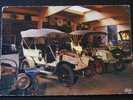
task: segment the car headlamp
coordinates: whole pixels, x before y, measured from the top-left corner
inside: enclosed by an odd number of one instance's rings
[[[18,89],[25,89],[29,87],[31,83],[31,81],[29,77],[29,75],[28,77],[25,73],[21,73],[19,74],[18,74],[17,78],[16,85]]]

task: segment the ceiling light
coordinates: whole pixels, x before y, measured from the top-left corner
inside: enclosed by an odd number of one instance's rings
[[[78,6],[74,6],[70,7],[67,9],[65,11],[78,14],[82,14],[86,12],[89,12],[91,10],[89,9],[84,7]]]

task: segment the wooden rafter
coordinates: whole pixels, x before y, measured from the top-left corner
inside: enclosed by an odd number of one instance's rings
[[[11,13],[24,14],[37,15],[39,14],[39,12],[35,10],[28,9],[25,7],[26,8],[13,7],[9,7],[3,10],[5,11],[3,12],[7,13]]]
[[[48,16],[48,7],[44,7],[41,11],[39,16],[38,27],[38,28],[42,28],[43,26],[43,22],[45,17]]]

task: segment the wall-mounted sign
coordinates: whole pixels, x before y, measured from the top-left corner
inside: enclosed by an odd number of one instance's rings
[[[120,31],[119,33],[122,41],[123,40],[129,40],[129,31],[127,30],[125,31]]]

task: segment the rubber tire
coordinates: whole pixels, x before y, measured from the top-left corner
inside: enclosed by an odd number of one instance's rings
[[[123,58],[125,56],[123,54],[125,53],[121,50],[117,48],[118,49],[115,49],[111,51],[113,56],[114,57],[118,59]],[[115,55],[117,54],[121,54],[119,56]]]
[[[117,63],[115,63],[114,66],[114,70],[118,72],[121,72],[126,69],[126,67],[125,63],[119,62]],[[117,67],[117,66],[121,66],[122,67]]]
[[[93,63],[94,62],[89,62],[88,66],[89,67],[85,69],[85,76],[89,78],[89,77],[93,77],[95,74],[95,67]]]
[[[103,74],[104,73],[104,64],[102,60],[97,60],[95,61],[95,70],[97,74]],[[98,66],[97,64],[99,64]],[[96,68],[99,68],[99,69]],[[99,69],[100,69],[100,70]]]
[[[86,68],[84,71],[85,76],[88,77],[92,76],[92,72],[90,68]]]
[[[57,72],[58,70],[57,74],[59,81],[66,86],[72,86],[75,82],[75,77],[73,69],[72,69],[70,64],[68,63],[63,63],[58,66],[58,68]],[[64,77],[62,76],[64,73],[69,75],[66,77],[70,79],[68,80],[61,79]],[[68,81],[69,81],[69,82],[68,83]]]

